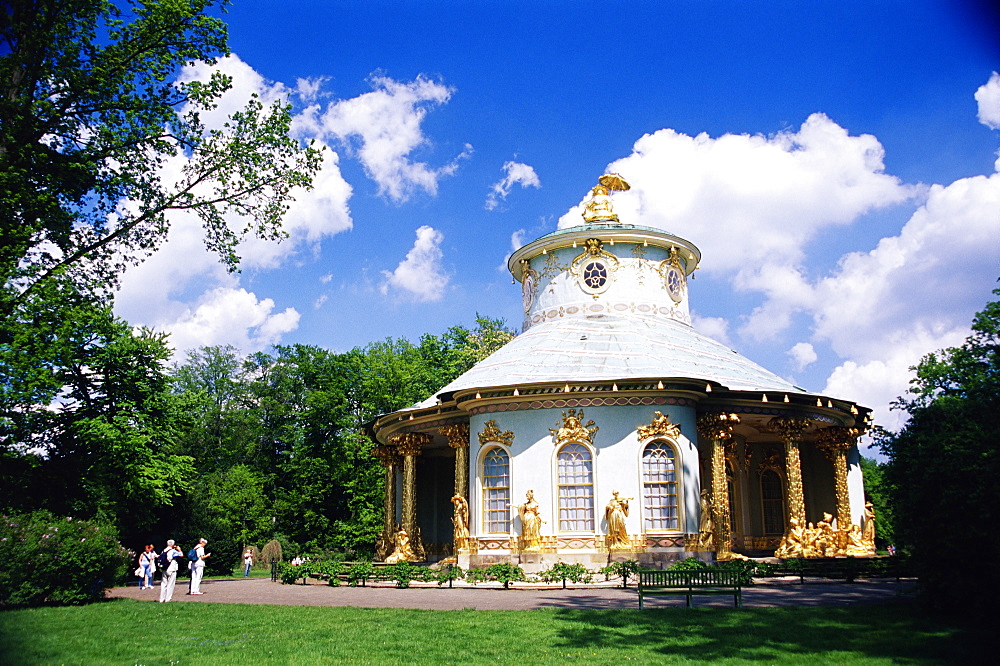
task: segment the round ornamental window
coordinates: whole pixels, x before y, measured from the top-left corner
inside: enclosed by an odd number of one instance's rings
[[[529,312],[534,299],[535,289],[535,273],[532,271],[528,271],[524,273],[522,280],[522,300],[525,313]]]
[[[601,261],[595,260],[586,264],[582,273],[582,280],[587,289],[591,291],[602,291],[607,284],[608,278],[608,270],[605,264]]]
[[[667,272],[665,278],[667,290],[672,299],[676,302],[680,302],[683,298],[684,280],[683,274],[676,267],[671,267]]]

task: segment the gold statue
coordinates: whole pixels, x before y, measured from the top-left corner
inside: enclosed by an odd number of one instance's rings
[[[795,558],[803,556],[804,546],[804,530],[795,517],[789,519],[789,528],[787,532],[783,537],[775,553],[775,557],[780,558]]]
[[[857,524],[852,524],[847,533],[847,542],[845,550],[845,554],[850,557],[861,557],[873,554],[864,543],[861,529]]]
[[[454,512],[452,520],[454,529],[454,543],[456,551],[468,548],[468,544],[470,536],[469,527],[469,513],[468,502],[462,496],[456,495],[450,499],[454,506]]]
[[[714,546],[714,522],[712,518],[710,492],[706,489],[702,489],[700,496],[700,514],[699,530],[696,543],[696,550],[713,550]]]
[[[407,533],[403,528],[397,531],[395,539],[395,548],[393,553],[385,559],[385,562],[390,564],[405,561],[412,562],[416,561],[416,557],[412,551]]]
[[[585,204],[583,216],[585,222],[611,221],[618,222],[618,216],[614,214],[609,193],[609,189],[605,186],[600,184],[592,187],[590,200]]]
[[[525,550],[537,549],[540,544],[540,532],[542,520],[540,516],[539,504],[534,500],[533,490],[526,491],[526,500],[524,504],[514,506],[518,511],[521,521],[521,536]]]
[[[630,545],[625,519],[628,515],[630,498],[621,498],[618,491],[613,491],[613,497],[607,505],[605,511],[608,527],[606,543],[609,548],[624,548]]]
[[[862,531],[862,540],[872,555],[876,552],[875,539],[875,514],[873,510],[873,506],[871,502],[866,502],[863,516]]]

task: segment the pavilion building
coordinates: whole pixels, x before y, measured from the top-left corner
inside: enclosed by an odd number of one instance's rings
[[[750,556],[856,556],[874,554],[874,522],[865,504],[856,441],[870,418],[870,410],[844,399],[811,393],[770,372],[691,327],[688,283],[702,256],[692,242],[658,229],[620,222],[612,210],[611,192],[629,187],[618,175],[609,173],[592,191],[581,225],[552,232],[518,249],[507,264],[523,295],[523,333],[420,404],[380,417],[371,428],[386,475],[385,521],[376,556],[427,562],[453,556],[465,568],[509,560],[531,570],[560,561],[597,565],[632,558],[652,567],[694,555],[705,559]]]

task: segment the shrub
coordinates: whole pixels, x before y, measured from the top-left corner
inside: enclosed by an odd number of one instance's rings
[[[485,569],[481,569],[473,568],[465,572],[465,580],[474,585],[487,580]]]
[[[295,566],[285,562],[279,562],[277,565],[277,575],[282,584],[295,584],[299,578],[304,578],[306,571],[300,566]]]
[[[708,569],[710,565],[705,562],[694,557],[690,557],[679,561],[666,568],[667,570],[684,571],[701,570]]]
[[[567,564],[560,561],[553,565],[549,569],[542,571],[538,574],[542,581],[549,583],[554,582],[561,581],[563,589],[565,589],[567,580],[577,583],[590,583],[592,579],[591,572],[579,563],[571,564]]]
[[[629,577],[635,577],[640,569],[640,564],[637,560],[632,559],[628,560],[613,562],[607,566],[602,568],[601,571],[606,576],[620,576],[622,580],[623,588],[627,588],[627,585]]]
[[[520,566],[507,562],[493,564],[485,569],[485,575],[490,579],[503,583],[504,589],[509,589],[510,582],[527,580],[523,570]]]
[[[0,606],[35,606],[45,604],[79,604],[103,599],[105,590],[112,587],[124,577],[130,566],[130,556],[118,541],[118,535],[113,527],[99,523],[56,516],[46,511],[0,517]]]
[[[408,588],[411,581],[421,576],[421,573],[410,563],[404,560],[393,564],[385,568],[385,579],[396,581],[397,588]]]
[[[435,580],[439,586],[446,582],[448,583],[449,588],[451,588],[454,580],[461,580],[464,576],[464,571],[456,564],[447,564],[441,568],[437,573],[436,571]]]
[[[373,563],[369,560],[364,560],[352,564],[347,571],[347,577],[349,585],[353,587],[357,586],[359,580],[364,587],[367,580],[373,578],[375,573]]]

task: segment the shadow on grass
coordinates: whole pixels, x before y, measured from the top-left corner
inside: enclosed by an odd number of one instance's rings
[[[897,663],[995,663],[997,644],[995,632],[960,626],[940,617],[927,615],[914,605],[893,604],[846,608],[769,608],[761,609],[681,608],[609,611],[577,609],[554,609],[560,622],[558,647],[569,649],[604,648],[631,646],[680,660],[688,659],[702,661],[732,659],[768,662],[787,662],[819,657],[841,663],[856,659],[885,659]]]

